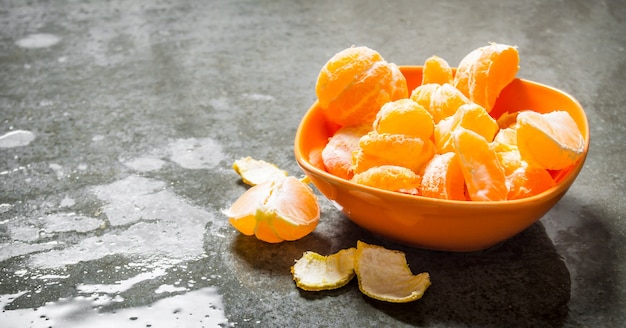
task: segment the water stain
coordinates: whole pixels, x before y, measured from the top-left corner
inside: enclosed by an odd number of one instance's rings
[[[27,327],[82,327],[86,325],[93,328],[104,327],[177,327],[182,325],[186,322],[196,322],[199,326],[210,327],[217,327],[232,326],[225,316],[222,298],[215,287],[207,287],[190,292],[161,299],[147,306],[130,307],[108,312],[101,312],[97,309],[101,306],[121,301],[119,299],[97,295],[75,297],[71,299],[62,299],[55,302],[49,302],[45,306],[35,309],[20,309],[9,311],[3,311],[0,316],[4,327],[8,328]],[[3,307],[26,292],[19,292],[14,294],[0,295],[0,307]]]
[[[218,165],[225,157],[220,144],[211,138],[189,138],[187,139],[179,139],[172,142],[168,145],[169,152],[171,160],[184,168],[191,169],[209,169]]]
[[[38,33],[36,34],[31,34],[23,38],[16,41],[16,45],[23,48],[35,49],[36,48],[45,48],[53,46],[60,42],[61,38],[57,36],[52,34],[42,33]]]
[[[36,138],[35,134],[29,131],[23,130],[17,130],[11,131],[6,133],[0,137],[0,148],[9,148],[20,147],[25,146],[31,143]]]

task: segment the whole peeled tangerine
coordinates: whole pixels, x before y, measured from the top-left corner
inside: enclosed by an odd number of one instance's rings
[[[378,111],[385,103],[395,100],[408,97],[408,90],[405,78],[396,64],[386,62],[378,52],[367,47],[362,46],[348,48],[336,54],[324,65],[319,74],[316,84],[316,94],[320,105],[327,119],[341,126],[352,126],[364,124],[371,124],[374,120]]]

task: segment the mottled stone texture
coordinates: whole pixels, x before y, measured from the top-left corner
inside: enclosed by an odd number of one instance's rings
[[[0,279],[0,327],[81,327],[85,326],[152,327],[250,326],[259,327],[556,327],[619,327],[626,321],[626,235],[625,206],[626,120],[623,116],[626,102],[626,3],[620,1],[289,1],[0,1],[0,137]],[[561,88],[578,98],[588,114],[592,141],[587,162],[577,181],[556,207],[531,228],[492,249],[473,253],[451,253],[412,249],[377,238],[351,223],[323,197],[321,222],[314,233],[298,241],[272,245],[238,234],[221,212],[246,189],[230,166],[236,158],[248,156],[273,162],[296,176],[302,174],[293,158],[293,138],[301,117],[315,99],[314,86],[318,71],[331,55],[351,45],[366,45],[379,51],[389,62],[418,65],[434,53],[455,66],[466,53],[491,41],[518,45],[521,57],[520,77]],[[288,269],[307,249],[326,254],[355,245],[358,239],[405,251],[413,272],[429,271],[433,283],[422,300],[404,305],[376,302],[360,294],[356,282],[330,292],[306,292],[296,289]]]

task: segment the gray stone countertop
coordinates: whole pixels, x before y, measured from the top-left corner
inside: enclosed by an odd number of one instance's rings
[[[626,4],[622,1],[288,1],[20,1],[0,0],[0,327],[443,327],[620,327],[626,320],[626,199],[625,194],[626,132]],[[388,61],[403,65],[419,64],[435,53],[455,66],[468,51],[492,41],[518,45],[521,58],[520,77],[557,87],[575,96],[586,110],[591,130],[591,148],[583,171],[564,198],[536,224],[501,245],[481,252],[453,253],[414,249],[382,240],[355,226],[321,196],[322,218],[314,233],[296,242],[268,244],[234,231],[222,213],[246,188],[231,167],[234,160],[247,155],[274,163],[296,176],[302,174],[293,156],[293,141],[298,122],[315,99],[314,86],[320,68],[333,54],[352,45],[365,45],[380,52]],[[327,254],[356,244],[357,239],[404,251],[413,272],[429,271],[433,283],[421,300],[403,305],[375,301],[361,294],[355,281],[338,290],[313,293],[299,290],[292,281],[289,266],[308,249]]]

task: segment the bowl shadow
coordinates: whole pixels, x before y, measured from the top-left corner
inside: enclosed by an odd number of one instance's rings
[[[333,299],[337,297],[352,298],[356,295],[361,295],[361,305],[354,305],[353,311],[361,312],[366,309],[365,317],[378,317],[383,313],[397,321],[413,326],[488,326],[529,327],[561,327],[567,318],[571,287],[570,272],[547,234],[543,224],[539,221],[511,239],[483,251],[457,253],[417,249],[390,241],[360,228],[339,213],[328,223],[336,235],[330,238],[323,233],[315,233],[295,242],[264,246],[253,238],[238,238],[233,245],[235,253],[251,268],[271,273],[273,278],[261,279],[256,287],[271,285],[274,291],[288,292],[296,286],[284,283],[291,278],[287,268],[306,250],[311,250],[324,254],[329,254],[343,248],[355,246],[357,240],[405,252],[412,273],[429,272],[432,283],[422,299],[412,303],[398,304],[377,301],[361,294],[355,281],[337,290],[314,292],[299,292],[300,297],[307,300]],[[340,245],[331,241],[340,239]]]
[[[567,318],[571,286],[570,273],[563,259],[548,236],[542,223],[538,221],[521,233],[506,241],[487,250],[467,253],[456,253],[421,250],[400,246],[381,240],[384,246],[401,250],[406,253],[409,266],[414,274],[426,271],[430,273],[432,284],[422,299],[416,302],[398,305],[367,299],[373,307],[400,321],[413,325],[445,324],[455,326],[501,326],[506,323],[507,327],[561,327]]]

